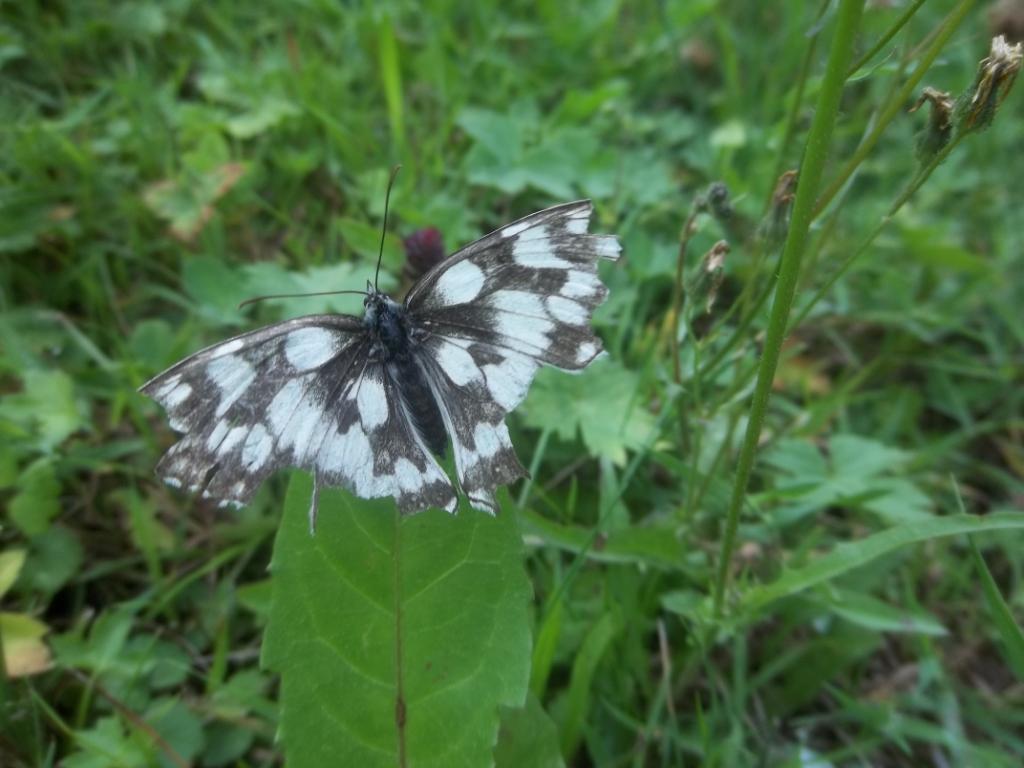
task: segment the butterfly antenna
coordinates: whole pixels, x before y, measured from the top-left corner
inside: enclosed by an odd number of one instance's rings
[[[375,273],[374,282],[374,290],[378,291],[378,278],[382,260],[384,243],[387,231],[387,225],[389,205],[391,191],[397,175],[402,165],[395,165],[391,171],[387,187],[382,230],[378,260]]]
[[[238,305],[239,309],[251,304],[262,301],[275,299],[294,298],[299,298],[330,295],[351,294],[368,295],[366,291],[352,290],[339,290],[337,291],[330,291],[306,293],[266,295],[247,299]]]

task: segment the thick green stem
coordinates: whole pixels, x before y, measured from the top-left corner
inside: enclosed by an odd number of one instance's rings
[[[760,363],[746,431],[741,449],[721,545],[713,596],[715,616],[721,615],[740,515],[783,342],[816,200],[839,107],[840,100],[863,7],[863,0],[841,0],[835,31],[825,74],[807,141],[789,229],[782,255],[777,287],[768,325],[764,351]]]

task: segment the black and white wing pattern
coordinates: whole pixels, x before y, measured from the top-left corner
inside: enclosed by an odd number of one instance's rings
[[[172,428],[185,434],[160,460],[156,472],[171,486],[185,488],[226,504],[244,505],[267,476],[280,467],[297,467],[312,471],[317,485],[344,486],[362,498],[393,496],[402,511],[410,512],[434,506],[454,511],[457,502],[451,483],[418,434],[386,365],[369,354],[371,341],[360,319],[343,315],[319,315],[294,319],[233,338],[193,354],[139,388],[166,408]],[[316,489],[310,513],[316,515]]]
[[[454,513],[457,501],[452,483],[437,461],[451,439],[459,485],[475,507],[495,513],[494,489],[526,474],[511,445],[504,417],[523,400],[538,367],[544,364],[571,371],[581,370],[598,356],[602,347],[591,327],[591,314],[608,294],[597,273],[599,259],[617,260],[621,248],[615,236],[587,234],[592,207],[588,200],[550,208],[514,222],[465,247],[423,276],[401,306],[369,285],[362,319],[343,315],[320,315],[298,318],[244,334],[194,354],[143,385],[141,390],[166,408],[172,428],[184,434],[159,462],[157,472],[168,484],[204,494],[224,504],[245,504],[272,471],[288,466],[309,470],[315,478],[310,517],[314,522],[320,486],[342,486],[363,498],[393,496],[403,513],[437,506]]]
[[[511,445],[503,417],[523,400],[539,365],[546,364],[569,371],[581,371],[601,353],[601,342],[591,328],[591,315],[608,294],[596,271],[600,259],[617,260],[621,250],[616,236],[587,234],[593,205],[587,200],[552,207],[511,223],[460,250],[425,275],[411,290],[405,301],[412,325],[423,338],[418,353],[452,441],[459,482],[475,507],[494,513],[494,488],[526,474]]]

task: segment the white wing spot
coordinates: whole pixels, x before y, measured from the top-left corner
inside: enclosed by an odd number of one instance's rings
[[[353,424],[346,433],[339,433],[335,430],[324,442],[317,458],[317,463],[324,471],[338,473],[354,482],[363,467],[367,465],[372,469],[373,459],[368,439],[357,424]]]
[[[221,419],[215,426],[207,440],[207,448],[211,451],[215,451],[221,443],[228,431],[228,425],[226,420]]]
[[[542,353],[546,351],[552,342],[546,334],[555,328],[554,323],[547,319],[529,318],[506,312],[502,312],[497,315],[495,322],[495,330],[505,338],[502,343],[517,350],[531,354]]]
[[[383,384],[375,378],[369,377],[362,380],[359,384],[357,399],[357,405],[363,428],[370,431],[388,420],[388,405]]]
[[[513,237],[531,227],[532,223],[529,219],[513,223],[506,226],[500,230],[502,237],[508,238]]]
[[[482,290],[485,280],[484,272],[477,266],[467,259],[456,264],[442,273],[436,284],[435,289],[445,306],[467,303],[476,298]]]
[[[586,234],[588,228],[591,212],[589,208],[582,211],[575,213],[566,220],[565,225],[566,230],[571,234],[580,235]]]
[[[488,390],[495,402],[507,411],[511,411],[523,401],[538,365],[529,357],[513,353],[505,353],[507,357],[499,364],[490,364],[483,367]]]
[[[258,424],[251,429],[242,451],[242,462],[248,471],[254,472],[260,469],[269,458],[273,447],[273,438],[264,425]]]
[[[595,251],[599,257],[614,261],[618,259],[621,251],[621,246],[616,236],[601,236],[596,238],[595,247]]]
[[[566,273],[566,280],[558,292],[563,296],[574,299],[591,297],[598,293],[602,286],[596,275],[589,272],[578,270],[571,270]]]
[[[241,339],[235,339],[224,343],[215,349],[215,353],[217,357],[232,354],[240,350],[244,347],[244,341]]]
[[[424,483],[423,474],[411,461],[404,457],[399,457],[394,464],[394,477],[398,485],[403,491],[410,492],[416,491],[422,487]]]
[[[156,396],[159,400],[163,400],[170,396],[174,389],[176,389],[180,382],[180,375],[174,375],[165,381],[156,392]]]
[[[473,436],[476,452],[479,458],[489,458],[497,454],[508,441],[507,429],[503,423],[492,425],[485,422],[480,422],[475,427]]]
[[[519,235],[513,247],[513,258],[516,263],[522,266],[540,269],[547,268],[568,269],[572,267],[572,263],[558,257],[547,235],[547,229],[541,225],[528,230]]]
[[[215,411],[217,417],[224,415],[230,408],[245,392],[255,377],[255,368],[244,359],[231,355],[225,355],[215,359],[208,364],[206,371],[209,378],[221,391],[222,398]]]
[[[579,346],[576,356],[576,362],[582,364],[591,361],[597,352],[597,346],[591,342],[585,342]]]
[[[291,365],[298,371],[307,371],[321,366],[336,356],[338,349],[338,335],[323,328],[315,327],[306,327],[294,331],[287,335],[285,343],[285,355]]]
[[[268,407],[268,419],[272,432],[279,435],[283,433],[303,391],[303,381],[299,379],[290,379],[275,396]]]
[[[232,451],[243,439],[249,431],[249,428],[245,426],[241,426],[231,429],[221,443],[217,453],[220,455],[224,455]]]
[[[447,341],[442,341],[436,351],[436,360],[452,382],[458,386],[463,386],[471,382],[482,380],[482,374],[471,354],[463,348]]]
[[[487,303],[495,309],[520,315],[545,319],[547,315],[541,300],[537,295],[529,292],[517,290],[502,290],[494,293],[487,299]]]
[[[586,308],[581,304],[570,299],[555,295],[551,295],[545,299],[546,306],[553,317],[562,322],[573,325],[585,325],[588,321],[588,316]]]
[[[307,391],[296,405],[284,431],[278,434],[282,448],[290,446],[294,449],[295,461],[301,461],[314,443],[313,436],[325,417],[318,404],[313,401],[311,392]]]
[[[187,382],[182,382],[175,387],[169,392],[165,396],[164,402],[168,408],[175,408],[185,401],[189,397],[192,392],[191,386]]]

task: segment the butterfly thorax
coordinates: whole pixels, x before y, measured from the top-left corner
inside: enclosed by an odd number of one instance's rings
[[[405,307],[384,294],[372,291],[365,302],[364,324],[371,338],[371,356],[384,362],[389,375],[401,394],[403,401],[417,431],[431,451],[440,456],[444,455],[447,442],[447,434],[437,402],[415,353],[418,342]]]
[[[374,356],[387,360],[409,354],[411,343],[405,308],[383,293],[371,293],[365,301],[365,312],[363,322],[372,339]]]

